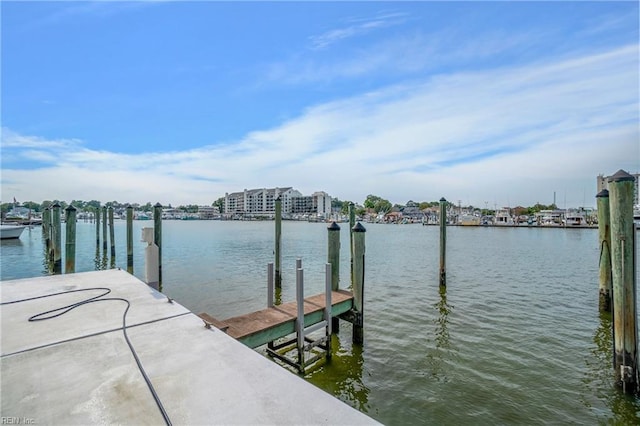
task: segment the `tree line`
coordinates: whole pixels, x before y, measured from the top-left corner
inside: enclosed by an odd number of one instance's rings
[[[21,202],[21,206],[30,209],[37,214],[57,202],[64,209],[70,204],[80,211],[91,211],[101,207],[112,207],[116,209],[123,209],[130,205],[137,211],[152,212],[154,204],[149,201],[145,204],[133,203],[121,203],[117,201],[110,201],[103,204],[96,200],[85,201],[81,200],[73,200],[69,203],[58,200],[46,200],[39,203],[31,201]],[[354,202],[356,215],[361,215],[369,211],[373,211],[379,214],[385,214],[395,209],[399,211],[408,207],[417,208],[423,210],[432,207],[439,206],[439,201],[429,201],[415,202],[410,200],[405,204],[392,204],[388,199],[370,193],[361,204]],[[546,205],[538,203],[528,207],[517,206],[512,209],[515,215],[531,215],[543,210],[557,210],[556,204]],[[351,201],[332,198],[332,208],[344,215],[348,214],[348,207]],[[176,207],[176,209],[189,213],[198,213],[198,205],[189,204]],[[225,197],[220,197],[211,204],[222,212],[224,211]],[[1,203],[0,208],[3,214],[12,209],[16,203]],[[472,206],[461,206],[467,209],[477,209],[486,215],[495,214],[495,210],[476,208]],[[456,208],[455,204],[447,200],[447,208]],[[162,207],[174,208],[170,204]]]

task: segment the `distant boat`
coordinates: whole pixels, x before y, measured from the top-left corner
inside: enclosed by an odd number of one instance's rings
[[[459,217],[459,224],[463,226],[479,226],[481,223],[481,218],[477,216],[468,214],[465,214]]]
[[[566,214],[566,217],[564,221],[564,225],[568,227],[577,226],[586,226],[587,224],[585,216],[580,212],[571,212],[571,211]]]
[[[14,225],[2,224],[0,227],[0,239],[18,239],[21,235],[26,226],[20,225]]]

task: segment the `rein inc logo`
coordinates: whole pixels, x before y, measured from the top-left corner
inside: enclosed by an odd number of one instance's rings
[[[5,425],[31,425],[36,424],[35,419],[27,417],[19,417],[3,416],[1,417],[0,418],[0,424]]]

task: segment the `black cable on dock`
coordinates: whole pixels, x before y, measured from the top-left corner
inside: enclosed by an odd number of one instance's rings
[[[138,368],[146,383],[165,421],[166,425],[171,426],[172,423],[154,387],[144,369],[136,351],[127,335],[126,317],[131,306],[130,301],[124,298],[116,297],[103,297],[111,293],[111,288],[101,287],[71,290],[45,295],[22,299],[9,302],[0,303],[0,305],[7,305],[72,293],[99,290],[105,291],[102,294],[62,307],[39,313],[32,316],[27,320],[30,322],[43,321],[59,317],[83,305],[91,303],[106,301],[120,301],[125,302],[127,306],[123,313],[122,320],[122,329],[125,340],[130,349]]]

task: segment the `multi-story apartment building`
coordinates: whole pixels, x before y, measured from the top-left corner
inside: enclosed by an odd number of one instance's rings
[[[291,213],[296,214],[313,214],[324,217],[329,217],[331,213],[331,197],[326,192],[320,191],[314,193],[310,196],[292,197],[292,208]]]
[[[242,192],[228,193],[225,194],[225,214],[273,215],[275,212],[275,200],[279,197],[282,202],[282,212],[291,212],[292,200],[293,197],[302,197],[301,193],[291,187],[284,188],[274,188],[268,189],[264,188],[256,189],[246,189]]]
[[[633,174],[629,173],[635,178],[633,197],[634,195],[633,205],[640,205],[640,173]],[[597,176],[597,194],[604,189],[608,189],[608,182],[609,176],[605,176],[601,174]]]
[[[241,192],[225,193],[225,214],[259,215],[271,215],[275,214],[275,200],[279,197],[282,202],[282,212],[288,214],[304,213],[328,216],[331,212],[331,198],[326,192],[316,192],[311,196],[304,196],[298,191],[289,186],[282,188],[274,188],[246,189]]]

